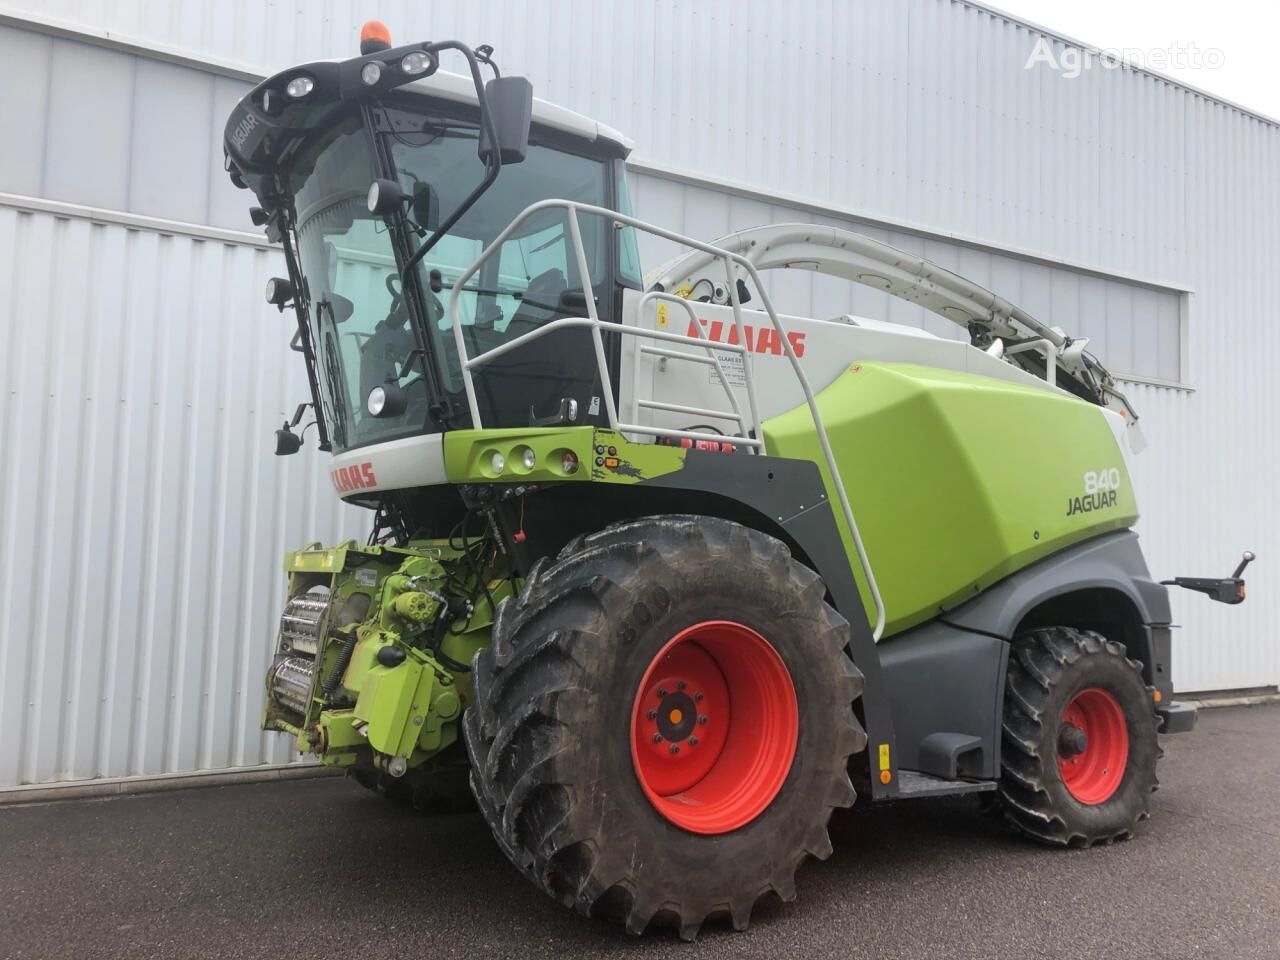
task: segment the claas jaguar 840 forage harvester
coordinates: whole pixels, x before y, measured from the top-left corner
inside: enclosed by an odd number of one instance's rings
[[[1090,844],[1130,836],[1156,783],[1157,733],[1189,730],[1196,713],[1173,701],[1168,591],[1150,576],[1132,526],[1139,516],[1127,466],[1137,418],[1085,341],[1043,324],[1004,299],[923,259],[851,232],[809,224],[769,225],[703,244],[633,218],[628,207],[625,137],[603,125],[534,98],[527,79],[500,75],[490,49],[449,41],[396,45],[372,22],[354,59],[298,65],[263,81],[237,104],[225,130],[226,170],[258,199],[250,215],[283,250],[288,275],[269,282],[268,301],[293,310],[312,397],[277,434],[278,454],[299,449],[297,426],[309,404],[338,496],[372,512],[369,540],[288,553],[289,589],[267,679],[265,724],[385,796],[432,808],[475,802],[507,857],[537,886],[580,913],[617,918],[635,933],[656,922],[692,938],[711,915],[744,929],[760,896],[794,897],[797,865],[830,854],[830,813],[855,803],[990,792],[1012,827],[1051,844]],[[859,316],[820,320],[778,315],[761,277],[774,268],[811,270],[889,291],[961,326],[967,343]],[[685,254],[644,276],[636,252],[640,231],[682,244]],[[1242,569],[1227,579],[1183,582],[1229,603],[1244,599]],[[460,77],[437,71],[446,54],[466,69]]]

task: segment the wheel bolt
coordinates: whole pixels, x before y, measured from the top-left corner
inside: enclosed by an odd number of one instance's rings
[[[647,713],[647,718],[651,720],[656,719],[657,715],[657,710],[649,710]]]
[[[695,702],[701,702],[703,699],[703,694],[700,692],[694,692],[693,698]]]
[[[709,718],[707,715],[700,715],[698,718],[698,724],[704,725],[708,722]]]
[[[652,737],[654,743],[658,743],[662,742],[663,738],[662,734],[655,732]]]
[[[698,745],[699,741],[696,736],[691,736],[688,740],[689,745],[692,747]]]
[[[658,688],[657,694],[660,698],[664,698],[668,695],[668,691],[664,688]]]
[[[678,744],[672,743],[670,747],[670,753],[674,755],[679,753],[679,748]]]
[[[681,680],[677,682],[677,689],[681,691],[685,690],[687,685],[686,685],[685,681]]]

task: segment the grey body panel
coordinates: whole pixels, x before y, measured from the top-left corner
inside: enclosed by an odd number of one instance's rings
[[[1010,642],[1027,614],[1047,600],[1085,589],[1117,591],[1131,602],[1136,620],[1124,625],[1131,656],[1143,660],[1147,679],[1168,697],[1171,692],[1168,670],[1169,609],[1166,588],[1151,579],[1135,533],[1125,530],[1076,545],[1011,575],[979,596],[925,624],[879,643],[881,673],[889,692],[899,767],[942,777],[999,777],[1004,685]],[[967,744],[975,736],[982,742],[975,748]]]
[[[1001,639],[958,629],[935,620],[879,643],[881,672],[889,688],[899,767],[945,777],[995,778],[999,773],[1000,712],[1009,644]],[[979,749],[957,756],[955,767],[928,747],[925,740],[944,734],[978,738]]]

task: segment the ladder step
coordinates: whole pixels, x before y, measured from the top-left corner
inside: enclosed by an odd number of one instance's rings
[[[988,792],[996,790],[998,784],[992,780],[948,780],[917,771],[900,770],[898,776],[899,797],[903,799],[915,799]]]

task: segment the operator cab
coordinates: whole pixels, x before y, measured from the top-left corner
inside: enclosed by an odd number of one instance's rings
[[[234,183],[254,191],[261,207],[253,219],[283,244],[290,277],[272,282],[267,298],[282,309],[291,302],[299,324],[294,346],[306,355],[322,448],[337,452],[470,424],[455,339],[445,305],[456,280],[527,206],[555,197],[628,212],[624,137],[584,117],[534,99],[524,78],[499,77],[488,47],[472,50],[454,41],[392,47],[374,33],[362,38],[362,57],[292,67],[259,84],[242,99],[228,122],[225,141],[226,167]],[[580,220],[588,276],[580,268],[562,209],[549,209],[521,224],[462,291],[458,310],[468,355],[476,356],[560,317],[581,316],[589,295],[603,320],[619,316],[622,290],[641,286],[633,233],[586,214]],[[566,328],[524,344],[474,374],[481,413],[485,426],[526,427],[536,423],[604,423],[600,379],[589,331]],[[459,54],[471,71],[467,78],[437,72],[443,52]],[[609,364],[616,369],[618,345],[606,336]]]

